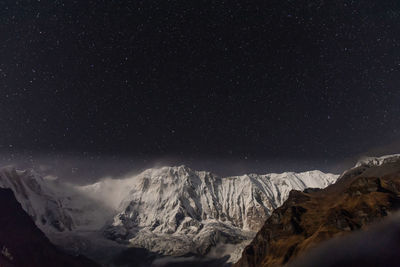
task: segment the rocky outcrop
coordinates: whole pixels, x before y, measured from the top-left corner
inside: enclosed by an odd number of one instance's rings
[[[265,223],[252,242],[244,249],[241,259],[234,265],[247,267],[258,266],[280,266],[292,262],[295,258],[324,241],[335,237],[342,236],[354,231],[367,228],[372,223],[380,220],[400,208],[400,161],[398,157],[394,158],[385,157],[385,161],[379,160],[369,160],[364,164],[362,163],[342,175],[338,182],[322,190],[302,192],[296,191],[291,192],[287,201],[279,208],[275,210]]]

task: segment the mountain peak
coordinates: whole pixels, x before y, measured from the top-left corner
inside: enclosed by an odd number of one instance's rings
[[[169,166],[155,167],[144,170],[140,175],[155,175],[160,174],[158,175],[169,173],[190,173],[195,172],[195,171],[185,165],[179,165],[177,166]]]
[[[219,177],[208,172],[201,172],[195,171],[183,165],[171,167],[164,167],[145,171],[136,178],[132,178],[131,189],[124,201],[123,210],[114,217],[113,223],[106,228],[105,234],[108,238],[122,242],[129,242],[134,246],[147,248],[152,251],[168,255],[181,255],[189,253],[201,254],[206,252],[217,242],[239,243],[257,230],[274,208],[278,207],[285,200],[292,189],[303,190],[310,187],[317,188],[325,187],[335,181],[338,176],[319,172],[290,173],[258,175],[254,174],[230,177]],[[224,240],[214,240],[216,235]],[[194,247],[193,240],[199,240]],[[170,246],[171,242],[180,245]]]

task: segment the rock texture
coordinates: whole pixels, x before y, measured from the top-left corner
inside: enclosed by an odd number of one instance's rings
[[[355,167],[344,173],[336,183],[322,190],[307,190],[303,192],[295,191],[291,192],[287,201],[279,208],[274,211],[251,243],[244,250],[241,258],[234,266],[280,266],[291,262],[297,257],[323,241],[336,237],[341,236],[360,229],[364,229],[372,223],[380,220],[400,208],[400,158],[397,154],[389,157],[369,159],[358,163]]]
[[[192,253],[203,255],[208,253],[212,247],[220,243],[227,244],[237,244],[252,237],[275,208],[279,207],[287,197],[289,192],[293,189],[300,190],[311,187],[323,188],[337,180],[337,176],[316,171],[300,173],[292,173],[257,175],[253,174],[233,177],[222,178],[208,172],[200,172],[194,171],[184,166],[148,170],[136,177],[130,183],[130,191],[121,204],[122,211],[114,217],[114,222],[106,228],[105,233],[107,237],[121,242],[126,241],[135,246],[142,247],[166,255],[181,255]]]

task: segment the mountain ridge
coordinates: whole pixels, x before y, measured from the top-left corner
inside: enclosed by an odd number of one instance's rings
[[[391,214],[400,208],[400,157],[394,155],[360,162],[354,167],[342,174],[338,179],[336,183],[321,190],[315,191],[292,191],[284,204],[273,212],[250,244],[243,250],[241,259],[233,266],[239,267],[266,266],[277,266],[293,263],[298,256],[317,246],[317,244],[336,236],[346,235],[354,231],[367,228],[370,224]]]
[[[96,232],[123,246],[131,246],[142,247],[157,253],[178,256],[192,253],[202,255],[209,253],[213,247],[223,244],[238,244],[249,241],[272,211],[283,203],[292,189],[303,190],[310,187],[324,187],[336,181],[337,175],[323,173],[317,170],[300,173],[289,172],[278,174],[274,173],[261,175],[254,174],[226,177],[222,177],[206,171],[196,171],[184,166],[174,166],[148,169],[136,175],[123,179],[103,179],[95,183],[83,186],[78,186],[62,183],[56,180],[47,180],[32,172],[22,172],[11,169],[0,171],[0,187],[11,187],[24,208],[34,218],[37,225],[55,242],[62,247],[70,246],[71,236],[79,234],[76,242],[76,251],[88,246],[82,239],[85,231]],[[68,227],[53,227],[54,224]],[[49,207],[48,203],[56,203]],[[49,213],[52,220],[47,219]],[[12,183],[18,179],[19,183]]]

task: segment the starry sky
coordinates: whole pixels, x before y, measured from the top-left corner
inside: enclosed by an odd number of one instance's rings
[[[396,0],[324,1],[320,0],[278,1],[152,1],[71,1],[23,1],[8,0],[0,2],[0,149],[4,158],[20,153],[51,155],[67,153],[85,158],[114,157],[134,158],[146,161],[157,158],[172,158],[185,163],[201,158],[210,161],[215,159],[239,162],[262,162],[266,159],[300,161],[334,162],[383,147],[393,150],[392,144],[400,140],[400,2]]]

